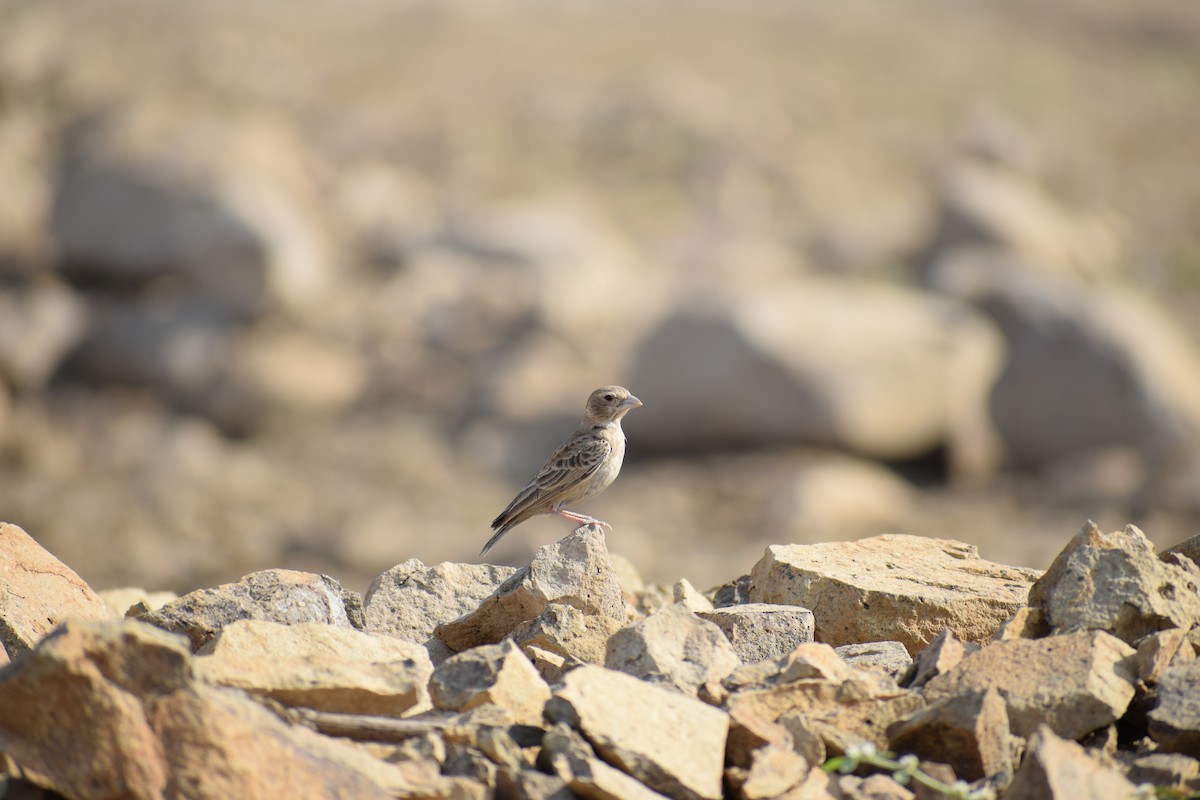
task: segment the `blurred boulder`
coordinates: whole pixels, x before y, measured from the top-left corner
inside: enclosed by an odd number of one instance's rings
[[[731,446],[773,446],[796,442],[836,447],[873,458],[898,459],[918,457],[945,446],[953,473],[963,475],[987,474],[995,459],[987,401],[1002,363],[1002,343],[991,323],[965,305],[897,287],[848,280],[808,279],[779,290],[677,310],[640,343],[629,380],[647,404],[628,428],[640,447],[660,451],[692,451]]]
[[[36,390],[45,385],[66,355],[84,334],[87,323],[87,309],[81,298],[60,284],[45,282],[26,286],[0,288],[0,379],[23,391]]]

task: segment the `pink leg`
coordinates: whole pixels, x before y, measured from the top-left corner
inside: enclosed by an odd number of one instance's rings
[[[599,525],[607,531],[611,532],[611,526],[605,522],[592,517],[563,509],[554,509],[552,513],[576,523],[580,526],[591,524]]]

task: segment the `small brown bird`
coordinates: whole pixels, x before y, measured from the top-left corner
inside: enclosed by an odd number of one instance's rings
[[[607,523],[564,509],[565,504],[573,504],[602,491],[615,480],[621,468],[626,448],[626,438],[621,428],[621,420],[627,412],[643,403],[623,387],[612,385],[597,388],[589,396],[582,421],[572,435],[551,455],[535,477],[490,524],[495,532],[479,554],[484,555],[512,528],[537,515],[554,514],[582,525],[592,523],[608,527]]]

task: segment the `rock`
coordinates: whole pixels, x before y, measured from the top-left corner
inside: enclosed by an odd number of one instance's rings
[[[852,775],[846,775],[836,778],[836,796],[844,800],[916,800],[916,796],[913,792],[890,777],[882,774],[876,774],[863,778]]]
[[[897,640],[914,655],[946,627],[964,641],[988,641],[1002,622],[1024,603],[1036,572],[980,560],[976,547],[951,540],[937,540],[905,535],[882,535],[854,542],[770,546],[752,571],[751,602],[797,605],[817,610],[815,638],[834,646],[868,641]]]
[[[809,765],[805,759],[791,749],[772,745],[766,745],[753,752],[750,766],[745,775],[740,777],[740,785],[736,794],[743,800],[765,800],[782,795],[805,779],[808,775]]]
[[[722,608],[750,603],[751,576],[747,574],[713,589],[708,593],[715,608]]]
[[[804,643],[788,654],[773,660],[744,665],[736,670],[723,682],[732,692],[750,688],[767,688],[800,680],[816,679],[839,683],[853,676],[853,671],[831,646],[823,643]]]
[[[679,602],[666,607],[641,621],[617,631],[607,640],[604,666],[695,698],[701,685],[719,682],[741,665],[738,654],[717,625],[700,618]]]
[[[433,669],[423,646],[386,637],[373,637],[358,630],[321,623],[284,624],[257,620],[239,620],[228,624],[198,651],[195,668],[197,674],[211,683],[241,689],[253,695],[270,698],[288,706],[298,706],[334,712],[399,716],[409,716],[430,709],[428,685]]]
[[[544,705],[550,697],[550,690],[531,662],[513,642],[506,640],[499,644],[480,646],[448,658],[437,667],[429,684],[430,693],[436,708],[453,711],[469,710],[481,705],[491,704],[509,709],[518,723],[528,725],[541,725]]]
[[[900,676],[914,663],[903,643],[893,641],[883,641],[858,644],[848,644],[835,648],[835,652],[850,666],[860,668],[878,668],[894,676]]]
[[[806,608],[758,603],[744,604],[701,613],[702,618],[716,624],[732,645],[742,663],[749,664],[786,655],[802,644],[813,640],[813,613]]]
[[[599,759],[581,736],[564,723],[556,723],[544,737],[539,763],[543,763],[565,782],[576,795],[597,800],[661,800],[664,796],[652,790],[639,781]]]
[[[496,791],[499,796],[518,798],[522,800],[574,800],[576,794],[571,791],[566,781],[556,776],[548,775],[533,769],[509,769],[498,770]]]
[[[528,652],[531,647],[557,654],[567,659],[564,664],[604,664],[608,639],[622,628],[621,622],[605,616],[588,614],[571,605],[550,603],[537,618],[521,625],[512,632],[512,639]]]
[[[1193,660],[1188,666],[1169,668],[1162,676],[1158,686],[1158,702],[1149,715],[1149,733],[1162,749],[1200,758],[1200,661]]]
[[[994,636],[994,640],[1031,639],[1043,638],[1050,635],[1052,631],[1042,611],[1038,609],[1026,606],[1016,610],[1013,615],[1001,625]]]
[[[1042,725],[1033,730],[1022,764],[1004,795],[1005,800],[1073,800],[1084,797],[1094,800],[1128,800],[1136,795],[1136,787],[1116,769],[1105,765],[1088,754],[1084,748],[1074,742],[1059,738],[1048,726]]]
[[[402,770],[369,757],[352,746],[282,722],[276,715],[237,692],[205,685],[192,677],[191,660],[184,640],[135,620],[98,623],[69,623],[44,640],[35,651],[0,674],[0,722],[5,752],[41,785],[66,796],[151,798],[180,795],[203,797],[343,797],[386,798],[416,790]]]
[[[695,614],[714,611],[714,606],[711,600],[698,591],[685,577],[676,582],[672,588],[673,602],[682,604]]]
[[[1200,533],[1180,543],[1165,549],[1161,552],[1159,558],[1167,562],[1172,563],[1179,564],[1180,562],[1172,557],[1177,554],[1185,556],[1195,563],[1200,564]]]
[[[373,581],[364,598],[364,614],[367,631],[425,645],[437,664],[451,653],[433,634],[438,625],[455,619],[473,610],[517,570],[509,567],[448,562],[428,567],[416,559],[410,559],[381,574]]]
[[[455,653],[479,645],[498,642],[523,623],[535,619],[552,603],[572,606],[587,614],[624,622],[626,615],[622,591],[611,567],[603,532],[598,526],[590,525],[581,527],[557,543],[541,547],[528,567],[518,570],[473,611],[453,621],[439,625],[434,633]]]
[[[991,324],[965,306],[894,286],[841,279],[805,279],[792,286],[696,308],[693,303],[664,320],[640,345],[630,380],[655,401],[641,411],[636,430],[639,447],[660,451],[798,443],[823,445],[882,460],[914,457],[946,444],[957,470],[987,472],[994,459],[987,398],[1001,365],[1002,344]],[[718,378],[706,367],[716,356],[727,367]]]
[[[121,619],[128,615],[139,616],[153,610],[157,610],[168,603],[178,599],[178,595],[172,592],[149,592],[143,589],[134,587],[125,587],[116,589],[104,590],[97,593],[114,619]]]
[[[287,625],[314,622],[359,629],[364,627],[362,603],[358,595],[342,588],[339,583],[329,576],[279,569],[272,569],[251,573],[237,582],[192,592],[140,617],[144,621],[168,631],[187,635],[193,650],[198,650],[221,631],[224,626],[237,620],[248,619],[282,623]]]
[[[1123,531],[1105,534],[1090,521],[1068,544],[1029,592],[1029,606],[1040,609],[1053,631],[1068,631],[1087,629],[1104,630],[1131,644],[1150,633],[1167,628],[1190,628],[1200,623],[1200,570],[1192,562],[1185,566],[1164,562],[1157,557],[1154,547],[1140,530],[1131,525]]]
[[[86,328],[86,309],[82,300],[66,288],[51,282],[28,287],[0,290],[0,378],[25,392],[34,392],[43,388],[66,355],[82,336]]]
[[[1120,718],[1134,697],[1136,677],[1135,651],[1115,637],[1100,631],[1086,631],[1034,640],[995,641],[965,657],[955,669],[932,679],[924,687],[925,698],[931,703],[943,698],[967,692],[995,689],[1004,697],[1013,734],[1029,737],[1040,725],[1047,725],[1057,734],[1070,739],[1077,739]]]
[[[758,749],[769,745],[794,750],[794,739],[790,732],[780,724],[770,721],[748,708],[731,710],[729,721],[729,729],[726,746],[726,761],[729,765],[749,770],[752,762],[752,754]]]
[[[102,620],[109,616],[104,603],[77,574],[42,547],[19,526],[0,522],[0,641],[9,658],[31,649],[58,625],[69,619]]]
[[[1148,783],[1158,788],[1169,787],[1194,792],[1200,789],[1200,761],[1177,753],[1156,752],[1134,757],[1127,765],[1126,777],[1137,785]]]
[[[911,688],[919,688],[938,675],[944,674],[953,670],[967,653],[979,649],[976,645],[964,645],[947,627],[932,642],[917,654],[910,668],[908,678],[901,683]]]
[[[949,764],[959,778],[970,781],[1001,774],[1011,774],[1010,739],[1009,723],[1004,700],[995,689],[981,692],[968,692],[944,698],[917,711],[913,715],[890,726],[887,732],[890,749],[899,753],[913,753],[921,758]]]
[[[619,672],[588,665],[569,672],[546,707],[546,718],[553,722],[564,722],[582,733],[605,760],[659,792],[677,800],[714,799],[722,798],[722,779],[728,723],[726,714],[701,702],[643,682]]]
[[[528,643],[522,646],[522,650],[529,659],[544,681],[549,685],[557,684],[566,672],[579,666],[584,662]]]
[[[1164,671],[1173,666],[1185,667],[1196,660],[1196,653],[1188,639],[1186,631],[1178,628],[1173,628],[1148,635],[1137,643],[1137,666],[1139,679],[1149,685],[1158,683]]]

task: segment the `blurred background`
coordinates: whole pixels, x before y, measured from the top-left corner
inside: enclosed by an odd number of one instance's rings
[[[202,0],[197,2],[0,0],[0,518],[21,525],[98,589],[129,585],[185,591],[274,566],[327,572],[359,592],[379,573],[404,559],[475,561],[490,521],[576,423],[591,388],[620,382],[646,403],[625,420],[630,450],[621,479],[579,509],[613,523],[609,544],[649,579],[712,585],[746,573],[769,543],[828,541],[894,531],[975,542],[985,558],[1042,569],[1088,517],[1107,529],[1138,523],[1161,548],[1200,531],[1200,5],[1172,0],[723,2]],[[568,531],[565,521],[542,517],[514,530],[489,558],[514,565]]]

